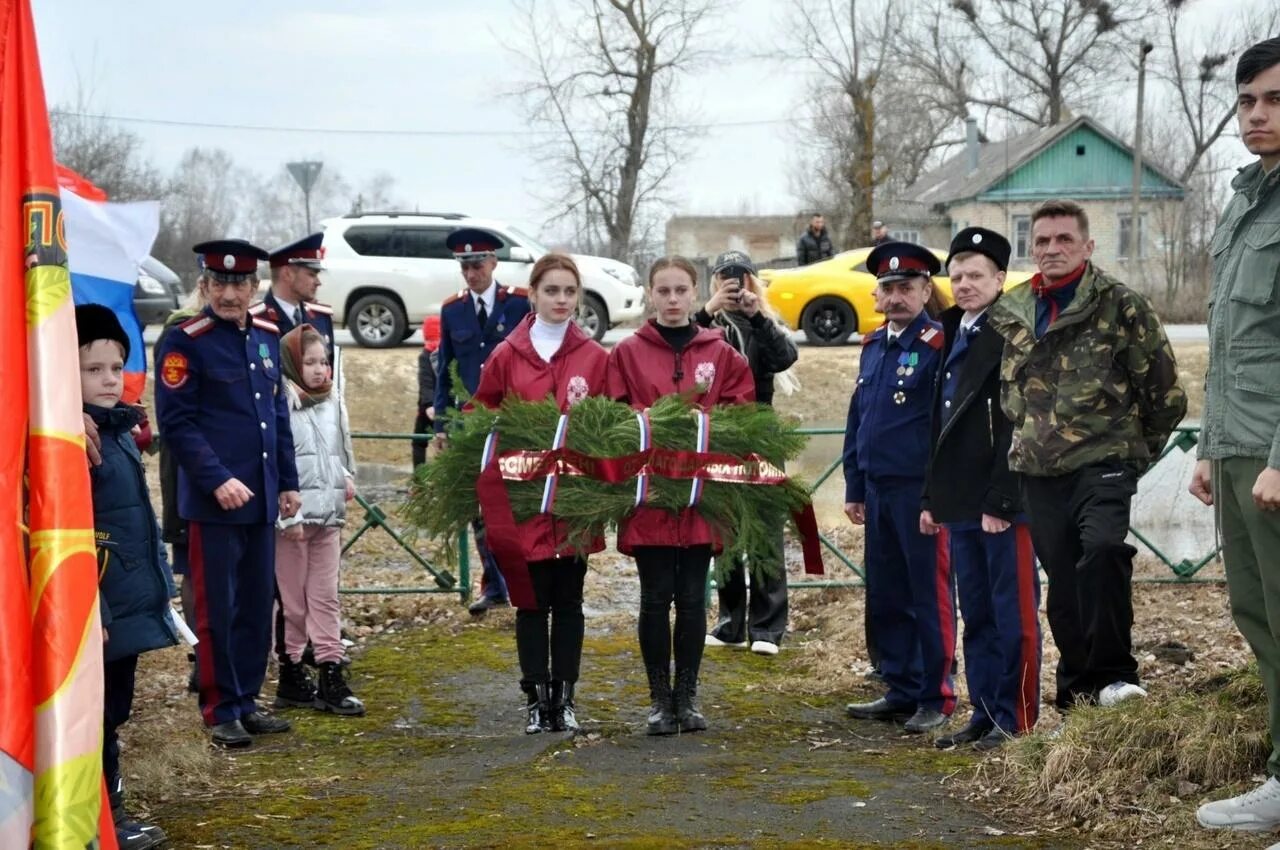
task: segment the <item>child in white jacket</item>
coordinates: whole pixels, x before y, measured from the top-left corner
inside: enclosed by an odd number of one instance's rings
[[[342,715],[364,715],[364,705],[351,691],[343,675],[339,596],[340,532],[345,520],[346,502],[354,498],[354,462],[346,406],[334,388],[324,338],[310,325],[302,324],[281,339],[283,386],[288,398],[302,508],[294,517],[277,521],[276,575],[285,622],[285,649],[289,660],[282,667],[275,705],[309,707]],[[319,671],[318,687],[313,683],[301,659],[310,639]]]

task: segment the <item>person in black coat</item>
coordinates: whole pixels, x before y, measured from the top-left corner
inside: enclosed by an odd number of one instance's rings
[[[798,358],[798,352],[787,331],[767,310],[750,256],[740,251],[729,251],[717,257],[712,270],[713,294],[695,316],[695,321],[705,327],[717,327],[723,330],[727,341],[746,357],[754,376],[757,402],[772,405],[775,389],[775,377],[790,368]],[[707,646],[750,646],[752,651],[764,655],[775,655],[786,631],[788,610],[785,565],[779,564],[774,575],[753,582],[749,601],[743,562],[734,565],[719,593],[719,622],[706,638]],[[782,529],[777,530],[777,551],[782,552]]]
[[[435,431],[434,425],[435,413],[434,403],[436,390],[437,354],[440,343],[440,316],[427,316],[422,327],[424,346],[419,354],[418,367],[418,402],[413,434],[418,435],[432,435]],[[415,469],[426,461],[428,442],[425,438],[412,442],[412,462]]]
[[[825,226],[825,217],[820,213],[815,213],[811,218],[808,228],[798,239],[796,248],[797,260],[797,266],[803,266],[829,258],[835,254],[833,243]]]
[[[964,622],[963,652],[972,714],[965,728],[936,740],[939,748],[971,743],[981,750],[995,749],[1011,736],[1029,731],[1038,719],[1041,643],[1038,614],[1039,586],[1027,520],[1021,503],[1018,477],[1007,465],[1013,427],[1000,408],[1000,370],[1004,339],[986,324],[987,309],[1000,297],[1011,248],[1006,238],[985,228],[966,228],[955,236],[947,263],[956,304],[941,314],[945,337],[943,367],[936,387],[932,420],[933,448],[926,478],[920,522],[922,532],[934,535],[945,529]]]

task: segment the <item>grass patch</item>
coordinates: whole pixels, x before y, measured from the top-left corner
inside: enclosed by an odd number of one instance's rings
[[[1018,804],[1046,809],[1048,813],[1087,830],[1102,830],[1107,838],[1136,843],[1169,835],[1173,829],[1186,829],[1195,840],[1194,809],[1201,801],[1228,795],[1253,784],[1252,777],[1261,772],[1272,749],[1267,731],[1267,705],[1255,665],[1244,669],[1202,680],[1181,694],[1157,694],[1108,709],[1088,707],[1073,711],[1059,739],[1036,734],[1007,745],[1004,759],[984,762],[979,770],[980,782],[1002,788]]]

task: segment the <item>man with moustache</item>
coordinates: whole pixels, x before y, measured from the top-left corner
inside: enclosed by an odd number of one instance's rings
[[[270,651],[276,516],[292,517],[301,507],[288,409],[281,385],[278,327],[249,313],[259,261],[267,259],[267,252],[243,240],[218,240],[195,245],[204,269],[197,284],[209,303],[203,311],[169,332],[156,356],[156,407],[162,437],[178,464],[178,513],[188,523],[189,573],[194,589],[199,708],[216,744],[229,747],[249,746],[254,735],[289,731],[289,722],[262,712],[257,705]]]
[[[1012,246],[1001,234],[978,226],[961,230],[952,241],[947,267],[956,304],[939,316],[946,337],[942,367],[933,402],[933,449],[925,484],[920,523],[922,533],[933,535],[945,527],[964,623],[965,670],[972,713],[965,727],[934,742],[940,749],[971,743],[981,752],[997,748],[1012,736],[1029,731],[1038,719],[1040,667],[1039,584],[1027,521],[1021,510],[1018,476],[1009,469],[1008,456],[1013,426],[999,406],[1000,366],[1004,340],[988,326],[988,311],[1001,295]]]
[[[1210,353],[1198,460],[1190,487],[1191,493],[1216,510],[1233,619],[1253,651],[1268,700],[1271,743],[1266,782],[1244,794],[1199,806],[1196,819],[1203,827],[1260,831],[1280,826],[1280,639],[1280,365],[1280,188],[1280,37],[1253,44],[1240,58],[1237,67],[1237,116],[1241,140],[1257,160],[1241,170],[1231,183],[1235,193],[1222,214],[1210,246],[1214,267],[1209,320]]]
[[[933,387],[942,361],[943,333],[923,309],[932,291],[931,277],[940,271],[939,261],[929,250],[911,243],[888,242],[871,251],[866,264],[877,276],[881,308],[888,321],[864,339],[857,384],[849,406],[843,457],[846,487],[845,512],[855,525],[865,525],[866,618],[879,653],[879,669],[888,692],[872,702],[848,704],[845,712],[854,719],[905,720],[904,730],[920,734],[944,725],[955,707],[951,675],[955,642],[954,590],[943,537],[933,538],[920,532],[920,499],[927,467]]]

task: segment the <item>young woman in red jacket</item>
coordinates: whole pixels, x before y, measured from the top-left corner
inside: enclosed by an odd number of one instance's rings
[[[652,705],[647,719],[649,735],[705,730],[707,724],[695,701],[706,624],[705,587],[711,556],[723,547],[715,532],[693,505],[676,514],[639,504],[619,526],[618,550],[635,558],[640,581],[639,640],[649,682]],[[702,328],[691,322],[697,275],[695,268],[683,257],[666,257],[655,262],[648,275],[649,299],[656,316],[613,349],[608,359],[608,394],[640,410],[649,407],[661,396],[679,392],[703,408],[754,401],[755,383],[747,360],[724,340],[722,330]],[[673,601],[676,609],[674,637],[675,684],[673,693],[670,666],[674,643],[669,617]]]
[[[577,731],[574,691],[579,672],[584,631],[583,588],[587,567],[585,554],[604,549],[604,538],[595,539],[584,554],[568,546],[563,528],[546,512],[522,522],[518,529],[538,608],[516,612],[516,641],[522,676],[520,684],[527,697],[527,734],[549,731]],[[533,312],[525,316],[485,362],[473,402],[496,409],[508,394],[533,402],[552,396],[564,412],[587,396],[605,392],[607,352],[579,328],[573,318],[582,292],[579,271],[570,256],[552,253],[543,256],[532,268],[529,284]]]

